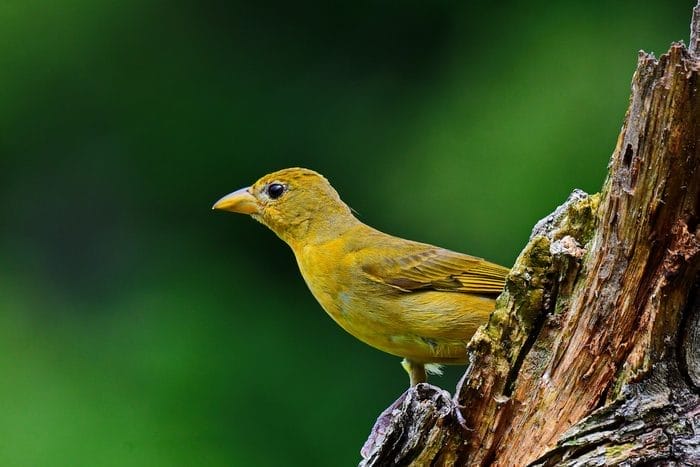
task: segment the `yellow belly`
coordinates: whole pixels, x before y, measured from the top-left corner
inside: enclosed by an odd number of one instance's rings
[[[312,292],[323,308],[341,327],[358,339],[382,351],[421,363],[464,363],[466,359],[465,346],[478,327],[486,322],[496,302],[492,299],[463,293],[434,291],[398,292],[387,295],[377,294],[361,294],[345,289],[335,294],[321,288],[310,287]]]

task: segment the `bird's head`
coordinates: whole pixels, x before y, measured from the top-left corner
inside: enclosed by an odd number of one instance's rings
[[[267,226],[282,239],[293,247],[301,240],[305,242],[327,240],[342,233],[346,229],[358,222],[352,214],[350,209],[340,198],[338,194],[325,177],[314,171],[302,168],[288,168],[264,176],[252,185],[233,192],[221,198],[213,205],[213,209],[247,214]]]

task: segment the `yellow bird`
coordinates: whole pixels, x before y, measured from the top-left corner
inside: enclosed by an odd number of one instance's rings
[[[302,275],[312,294],[332,319],[353,336],[371,346],[388,353],[404,358],[402,365],[409,375],[411,386],[426,381],[426,370],[439,372],[439,364],[461,364],[466,362],[466,345],[478,326],[485,323],[494,306],[496,296],[501,292],[508,269],[479,258],[437,247],[388,235],[360,222],[323,175],[308,169],[288,168],[266,175],[250,186],[233,192],[223,197],[214,204],[213,209],[248,214],[269,228],[291,247]]]

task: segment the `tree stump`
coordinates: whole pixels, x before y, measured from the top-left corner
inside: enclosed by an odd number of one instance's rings
[[[609,173],[600,194],[588,195],[578,190],[551,215],[539,222],[509,275],[506,286],[487,325],[478,330],[468,346],[469,363],[454,395],[425,383],[411,389],[379,417],[362,451],[362,466],[405,465],[640,465],[700,465],[700,196],[700,95],[698,91],[700,68],[700,1],[694,10],[689,48],[677,42],[660,59],[640,51],[627,114],[609,165]]]

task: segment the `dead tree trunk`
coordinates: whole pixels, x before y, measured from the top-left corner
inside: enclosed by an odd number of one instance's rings
[[[488,324],[478,331],[468,346],[469,364],[454,396],[426,383],[410,390],[380,417],[362,451],[362,466],[397,465],[601,465],[627,464],[700,465],[700,197],[700,2],[694,11],[689,49],[677,42],[659,59],[641,52],[625,121],[609,165],[609,173],[600,194],[590,196],[578,190],[550,216],[539,223],[508,277],[506,288]]]

